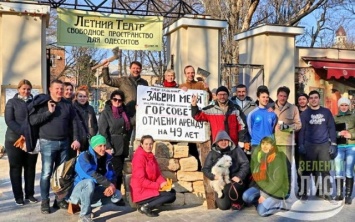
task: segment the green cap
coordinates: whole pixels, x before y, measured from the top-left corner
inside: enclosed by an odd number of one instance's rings
[[[106,144],[106,140],[104,136],[100,135],[95,135],[97,136],[93,136],[90,141],[90,144],[92,148],[94,148],[99,145]]]

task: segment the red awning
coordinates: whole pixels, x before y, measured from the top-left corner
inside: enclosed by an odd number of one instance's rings
[[[350,77],[355,77],[355,60],[351,59],[332,59],[324,57],[302,57],[302,59],[315,69],[323,69],[327,71],[327,78],[329,78],[333,77],[337,79],[339,79],[343,77],[347,79]]]

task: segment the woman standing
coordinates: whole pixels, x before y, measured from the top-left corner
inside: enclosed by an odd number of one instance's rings
[[[345,204],[352,204],[352,195],[354,180],[355,151],[355,114],[352,114],[350,110],[350,100],[346,98],[341,98],[338,100],[339,114],[333,118],[337,126],[337,133],[338,153],[335,159],[334,158],[335,163],[336,183],[337,190],[336,200],[343,200],[344,197],[343,192],[344,176],[345,178]],[[343,127],[340,126],[343,125]]]
[[[88,101],[89,95],[88,87],[85,85],[81,86],[79,86],[76,91],[74,100],[73,105],[76,111],[77,116],[77,120],[79,121],[78,127],[79,126],[80,139],[79,140],[81,147],[80,151],[82,152],[83,151],[88,150],[89,144],[88,140],[93,136],[97,135],[98,129],[98,124],[96,116],[94,109],[89,103]]]
[[[164,75],[164,79],[162,83],[160,84],[159,84],[154,85],[158,87],[173,88],[179,88],[179,85],[176,83],[175,78],[175,71],[171,69],[169,69],[165,71]]]
[[[19,139],[22,135],[21,125],[26,119],[28,114],[27,111],[27,105],[32,99],[31,91],[32,87],[31,83],[25,79],[19,82],[18,87],[18,93],[11,99],[7,103],[5,109],[5,121],[8,127],[7,128],[5,139],[5,145],[10,166],[10,178],[15,201],[17,205],[24,205],[24,197],[22,187],[22,170],[24,170],[25,192],[25,199],[32,203],[36,203],[38,202],[34,195],[35,172],[38,154],[30,154],[21,149],[14,146],[15,141]]]
[[[99,134],[103,135],[107,140],[107,149],[111,150],[113,158],[111,162],[112,162],[117,178],[116,188],[120,191],[123,179],[122,171],[123,169],[124,159],[128,156],[129,150],[130,130],[132,126],[130,116],[126,111],[125,107],[123,103],[125,97],[123,92],[119,90],[114,90],[110,96],[110,100],[107,101],[104,109],[101,113],[99,120]],[[117,205],[124,205],[123,199]]]
[[[146,135],[141,137],[140,145],[135,152],[133,156],[132,163],[132,175],[130,183],[130,187],[132,192],[132,201],[139,205],[138,210],[141,213],[146,215],[150,217],[157,217],[159,213],[151,211],[156,207],[161,205],[165,203],[170,203],[174,202],[176,198],[176,194],[175,190],[167,191],[159,191],[168,183],[162,175],[158,164],[156,159],[152,151],[154,142],[153,137],[149,135]]]
[[[212,149],[207,156],[205,162],[204,167],[201,169],[205,176],[211,180],[219,179],[217,175],[212,174],[212,168],[223,155],[229,155],[232,159],[232,164],[229,168],[230,173],[229,176],[232,182],[233,183],[226,184],[222,192],[223,196],[219,199],[216,194],[216,203],[218,208],[222,210],[232,209],[233,210],[242,210],[244,203],[242,199],[242,195],[246,187],[245,185],[248,183],[248,176],[250,176],[249,162],[244,152],[238,147],[236,147],[229,136],[226,131],[223,130],[218,132],[214,143],[213,144]]]

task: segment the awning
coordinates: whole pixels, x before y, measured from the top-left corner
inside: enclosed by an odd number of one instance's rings
[[[350,77],[355,77],[355,60],[353,59],[332,59],[324,57],[302,57],[303,60],[310,66],[311,66],[316,69],[321,69],[326,70],[328,79],[332,77],[339,79],[342,77],[346,79]]]

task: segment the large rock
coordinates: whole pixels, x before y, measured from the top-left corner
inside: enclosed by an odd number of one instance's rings
[[[179,143],[175,145],[174,146],[174,158],[184,158],[189,156],[189,148],[187,143]]]
[[[179,181],[174,183],[173,182],[173,187],[176,192],[181,193],[188,192],[192,192],[193,190],[192,183],[190,182],[183,181]]]
[[[193,183],[192,181],[193,192],[197,192],[205,194],[204,182],[202,181],[194,181]]]
[[[168,158],[168,159],[173,157],[173,146],[168,142],[166,142],[158,141],[154,143],[152,152],[153,152],[156,158]]]
[[[190,156],[186,158],[182,158],[179,160],[180,166],[180,170],[183,171],[197,171],[198,169],[198,164],[197,160],[194,156]]]
[[[175,173],[171,171],[161,171],[162,174],[164,178],[168,178],[172,179],[173,182],[176,182],[177,180],[176,173]]]
[[[203,173],[201,172],[191,172],[181,171],[177,171],[177,179],[182,181],[198,181],[203,180]]]
[[[135,151],[140,145],[140,140],[134,140],[133,145],[133,151]]]
[[[204,201],[204,198],[201,196],[195,195],[197,194],[189,193],[184,193],[185,197],[185,205],[202,205]]]
[[[180,166],[179,164],[179,160],[175,159],[159,158],[157,158],[157,161],[159,165],[161,170],[164,171],[168,170],[172,171],[176,171],[179,170]]]
[[[129,161],[125,161],[123,166],[123,170],[125,174],[131,174],[132,172],[132,163]]]
[[[176,200],[170,205],[177,206],[183,206],[185,202],[185,195],[182,193],[176,193]]]

